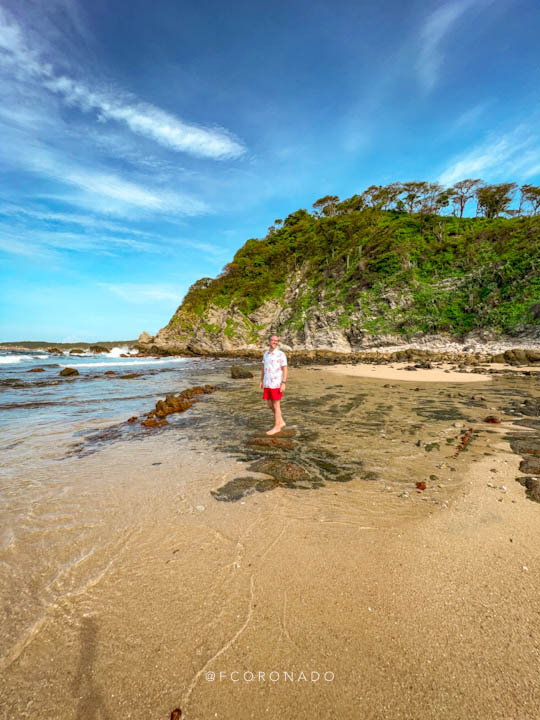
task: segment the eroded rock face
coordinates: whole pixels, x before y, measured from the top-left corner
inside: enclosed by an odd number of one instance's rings
[[[167,325],[153,337],[145,332],[141,333],[137,346],[140,353],[151,354],[210,355],[231,353],[237,351],[256,352],[265,350],[267,336],[274,333],[279,335],[282,349],[308,352],[313,350],[347,354],[376,349],[394,350],[404,345],[436,352],[468,353],[470,357],[485,350],[487,343],[490,348],[490,356],[497,354],[499,362],[521,365],[540,361],[540,338],[536,335],[510,346],[504,339],[498,341],[494,331],[482,330],[471,333],[460,341],[442,336],[419,333],[407,342],[402,335],[370,332],[365,326],[371,320],[385,313],[408,308],[414,300],[406,289],[387,291],[380,307],[364,307],[360,299],[361,291],[349,299],[346,319],[344,307],[332,309],[324,305],[324,296],[299,311],[299,301],[309,296],[311,290],[307,269],[292,273],[287,279],[287,288],[282,298],[270,298],[254,311],[246,314],[233,303],[225,308],[211,303],[201,315],[181,305]],[[205,289],[212,281],[204,278],[195,285],[196,289]]]

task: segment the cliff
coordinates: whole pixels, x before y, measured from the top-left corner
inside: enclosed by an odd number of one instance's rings
[[[269,333],[279,334],[282,344],[296,350],[319,349],[347,353],[383,346],[398,345],[430,338],[434,341],[506,340],[517,345],[526,340],[538,345],[540,338],[540,217],[491,218],[462,218],[367,209],[324,217],[299,210],[270,228],[265,239],[249,239],[216,279],[203,278],[193,285],[166,327],[153,337],[143,332],[137,344],[141,351],[159,353],[211,354],[257,349]]]

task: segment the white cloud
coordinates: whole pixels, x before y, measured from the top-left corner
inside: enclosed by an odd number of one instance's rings
[[[438,179],[443,185],[448,186],[467,178],[481,178],[489,182],[494,181],[517,181],[526,180],[536,175],[540,168],[540,135],[524,125],[520,125],[512,131],[499,135],[492,134],[483,142],[471,148],[459,156],[450,161],[449,165],[441,174]]]
[[[72,196],[71,202],[102,213],[128,216],[135,210],[145,213],[162,213],[176,215],[194,216],[208,213],[209,209],[203,201],[189,195],[159,187],[152,187],[120,177],[115,173],[85,164],[81,154],[81,161],[77,161],[71,156],[36,139],[31,139],[15,130],[6,129],[4,136],[6,141],[3,147],[4,161],[53,180],[82,192]]]
[[[438,80],[439,72],[444,61],[444,55],[442,47],[444,40],[458,20],[469,10],[476,5],[484,3],[489,3],[493,0],[454,0],[450,2],[445,2],[428,16],[420,31],[420,49],[416,68],[421,85],[428,91],[432,90]]]
[[[114,121],[128,127],[134,133],[148,138],[171,150],[214,159],[236,158],[245,153],[245,146],[222,127],[209,128],[185,122],[171,114],[148,103],[143,102],[118,88],[105,89],[96,85],[56,72],[52,64],[43,61],[38,52],[29,46],[19,25],[0,8],[0,58],[17,77],[26,76],[26,80],[32,80],[60,97],[68,105],[74,106],[86,113],[95,112],[99,121]]]

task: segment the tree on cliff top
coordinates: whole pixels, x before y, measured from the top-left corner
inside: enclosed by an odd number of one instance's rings
[[[464,210],[468,201],[474,197],[478,186],[482,184],[482,180],[478,179],[465,179],[454,184],[450,190],[452,202],[456,212],[459,210],[459,217],[462,218]]]
[[[477,189],[475,194],[478,202],[478,213],[488,218],[493,218],[497,217],[502,213],[510,214],[510,207],[517,184],[515,183],[499,183],[501,184],[486,185]]]

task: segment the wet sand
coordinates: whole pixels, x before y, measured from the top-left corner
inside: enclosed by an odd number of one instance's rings
[[[56,465],[55,487],[25,510],[28,527],[3,543],[2,556],[10,584],[4,587],[2,718],[168,718],[176,707],[188,718],[359,718],[479,718],[534,718],[540,701],[537,679],[540,648],[540,506],[528,500],[515,478],[519,462],[504,437],[511,428],[511,401],[538,394],[537,379],[473,376],[479,385],[433,384],[398,382],[387,388],[381,379],[335,376],[335,368],[292,370],[283,413],[294,433],[285,457],[307,469],[311,479],[221,503],[209,494],[238,477],[264,477],[251,470],[257,450],[245,443],[269,423],[253,382],[230,385],[191,413],[192,430],[158,432],[141,442],[117,442]],[[466,450],[457,453],[458,436],[472,423],[478,431]],[[482,418],[494,411],[504,420],[500,425],[480,425]],[[426,480],[426,491],[415,490],[417,480]],[[272,448],[270,458],[280,457],[281,450]],[[45,475],[33,479],[46,486]]]

